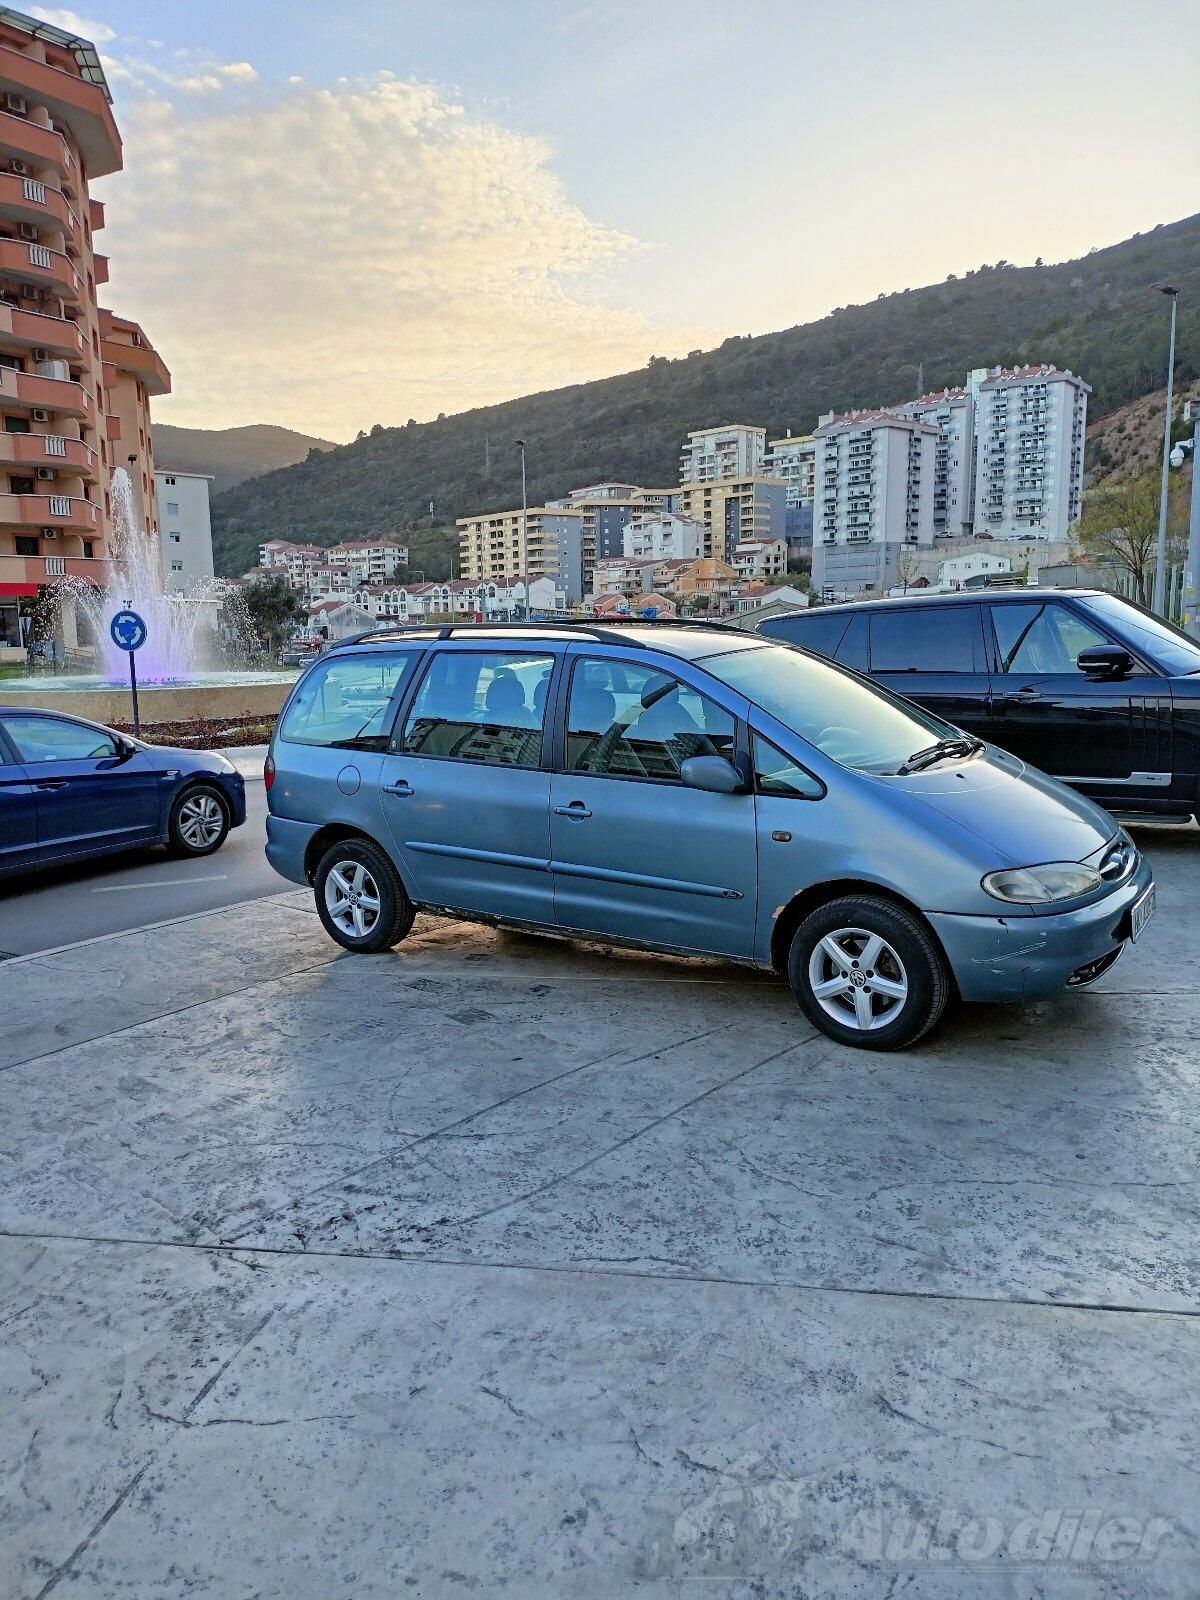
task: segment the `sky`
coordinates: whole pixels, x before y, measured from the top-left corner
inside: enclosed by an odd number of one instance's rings
[[[140,321],[173,372],[173,394],[155,403],[157,420],[209,428],[270,421],[341,442],[379,421],[389,426],[630,369],[738,334],[766,332],[995,261],[1063,260],[1199,210],[1200,8],[1163,0],[826,0],[339,0],[335,6],[284,0],[87,0],[80,8],[26,7],[100,45],[125,146],[125,170],[95,184],[107,207],[108,304]]]

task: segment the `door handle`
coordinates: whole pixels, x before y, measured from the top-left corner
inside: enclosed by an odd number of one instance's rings
[[[400,779],[396,783],[382,786],[384,793],[400,797],[411,797],[414,792],[412,785],[406,780]]]
[[[35,780],[34,784],[34,788],[41,791],[55,791],[67,787],[67,779],[61,779],[59,780]]]
[[[992,703],[1000,707],[1038,702],[1042,697],[1040,691],[1033,688],[1023,689],[991,696]]]
[[[581,801],[575,801],[566,806],[557,806],[553,808],[555,814],[576,820],[583,820],[592,816],[592,812]]]

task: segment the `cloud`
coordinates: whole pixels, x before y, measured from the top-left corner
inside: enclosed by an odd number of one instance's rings
[[[433,86],[381,76],[324,89],[305,84],[246,88],[235,101],[145,90],[121,110],[128,170],[107,189],[113,304],[142,321],[173,372],[174,399],[157,409],[171,420],[213,426],[272,419],[328,436],[345,437],[374,422],[422,418],[643,364],[650,354],[677,354],[705,337],[696,330],[657,330],[636,314],[599,303],[600,283],[639,244],[589,217],[567,197],[544,142],[468,114]]]
[[[116,36],[113,29],[105,23],[88,19],[69,9],[33,5],[28,7],[28,14],[44,22],[97,44],[110,43]]]

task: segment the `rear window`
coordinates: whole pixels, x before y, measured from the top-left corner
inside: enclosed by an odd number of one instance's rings
[[[965,605],[880,610],[870,614],[870,668],[872,672],[972,673],[975,669],[975,645],[979,628],[977,607]]]

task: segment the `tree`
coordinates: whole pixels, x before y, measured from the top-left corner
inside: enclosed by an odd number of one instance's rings
[[[899,552],[897,560],[897,576],[903,588],[903,592],[907,593],[907,589],[919,574],[920,570],[920,557],[918,551],[914,547],[906,545]]]
[[[270,655],[277,655],[284,641],[306,617],[306,610],[302,597],[282,576],[272,576],[247,583],[242,591],[242,598],[249,621]]]
[[[1078,541],[1085,555],[1095,562],[1117,568],[1132,578],[1138,599],[1144,606],[1149,603],[1157,554],[1158,512],[1158,486],[1152,473],[1139,477],[1107,484],[1088,495],[1077,532]],[[1168,514],[1168,560],[1178,559],[1180,552],[1178,517]]]

